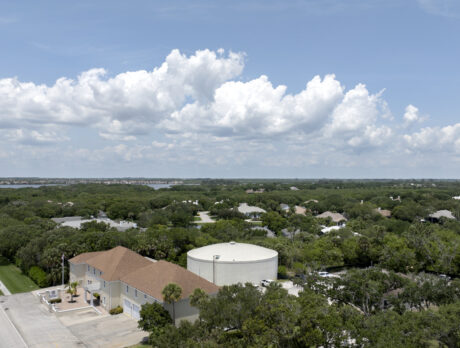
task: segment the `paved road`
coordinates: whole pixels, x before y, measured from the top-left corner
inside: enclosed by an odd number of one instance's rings
[[[16,328],[26,343],[29,348],[41,348],[58,347],[67,348],[84,347],[85,345],[81,340],[74,336],[57,318],[54,314],[48,312],[45,306],[40,304],[38,298],[31,293],[24,293],[1,297],[4,302],[0,304],[3,310]],[[12,333],[9,334],[10,340],[14,336]],[[25,347],[23,345],[17,347]]]
[[[8,317],[4,309],[0,307],[0,348],[10,348],[14,347],[21,348],[27,347],[21,336]],[[3,297],[0,301],[4,299]]]
[[[0,283],[0,289],[3,293],[5,295],[11,295],[11,293],[8,289],[2,282],[1,280]]]

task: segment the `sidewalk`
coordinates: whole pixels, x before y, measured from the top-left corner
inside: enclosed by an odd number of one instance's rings
[[[11,295],[11,293],[2,282],[1,280],[0,282],[0,289],[3,293],[5,295]]]

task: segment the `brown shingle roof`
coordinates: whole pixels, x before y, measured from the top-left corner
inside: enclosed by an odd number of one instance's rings
[[[378,213],[384,217],[391,217],[391,212],[392,211],[388,210],[378,208],[373,210]]]
[[[326,218],[330,217],[333,222],[337,223],[341,221],[347,221],[347,220],[342,214],[328,211],[324,212],[323,213],[316,216],[318,218]]]
[[[74,264],[78,264],[85,263],[90,259],[105,252],[106,251],[98,251],[96,252],[88,252],[80,254],[68,260],[70,262]]]
[[[85,253],[68,260],[73,263],[85,263],[103,272],[101,278],[107,281],[119,280],[124,275],[137,270],[152,263],[140,255],[122,246],[118,246],[114,248],[103,252]]]
[[[216,293],[219,288],[214,284],[175,264],[165,261],[152,262],[138,254],[124,247],[119,246],[106,251],[91,252],[80,254],[68,261],[74,264],[78,264],[85,263],[103,272],[101,278],[108,281],[120,280],[133,287],[159,300],[162,300],[162,291],[164,287],[170,283],[177,283],[182,289],[182,294],[181,298],[188,298],[195,288],[200,288],[209,293]]]
[[[169,262],[161,260],[155,263],[151,263],[147,266],[125,275],[120,280],[133,287],[159,300],[162,300],[162,291],[164,287],[170,283],[177,283],[182,289],[181,299],[189,297],[196,288],[200,288],[209,294],[216,293],[218,292],[219,287],[191,272],[179,266]]]

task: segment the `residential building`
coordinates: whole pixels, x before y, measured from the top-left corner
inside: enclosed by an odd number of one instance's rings
[[[330,218],[334,223],[339,224],[344,222],[348,220],[342,215],[342,214],[334,212],[327,211],[320,214],[315,217],[318,218],[323,218],[325,219]]]
[[[182,288],[182,294],[180,299],[175,305],[176,323],[182,320],[195,320],[198,316],[198,309],[189,305],[189,297],[197,287],[209,294],[216,294],[219,288],[210,282],[179,266],[163,260],[159,261],[148,259],[126,248],[119,246],[106,251],[83,253],[69,260],[71,282],[78,282],[80,286],[84,288],[85,300],[89,295],[89,301],[93,302],[93,295],[97,292],[100,296],[100,305],[109,310],[118,306],[123,307],[124,313],[138,320],[140,316],[140,309],[143,304],[157,302],[163,305],[172,314],[172,305],[165,303],[161,293],[165,286],[174,282]]]

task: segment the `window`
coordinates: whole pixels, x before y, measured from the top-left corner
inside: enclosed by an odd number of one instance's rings
[[[103,275],[102,274],[101,270],[100,272],[99,270],[99,276]]]
[[[137,289],[135,289],[135,297],[139,296],[137,294]]]
[[[89,265],[86,267],[89,269],[87,269],[89,273],[90,269],[90,266]]]
[[[93,273],[95,276],[95,268],[93,268]]]
[[[104,280],[104,284],[103,282],[104,285],[104,289],[106,286],[106,282]]]
[[[145,293],[144,295],[144,299],[147,299],[147,295]]]
[[[129,286],[127,284],[126,289],[126,293],[130,292],[129,291]]]

